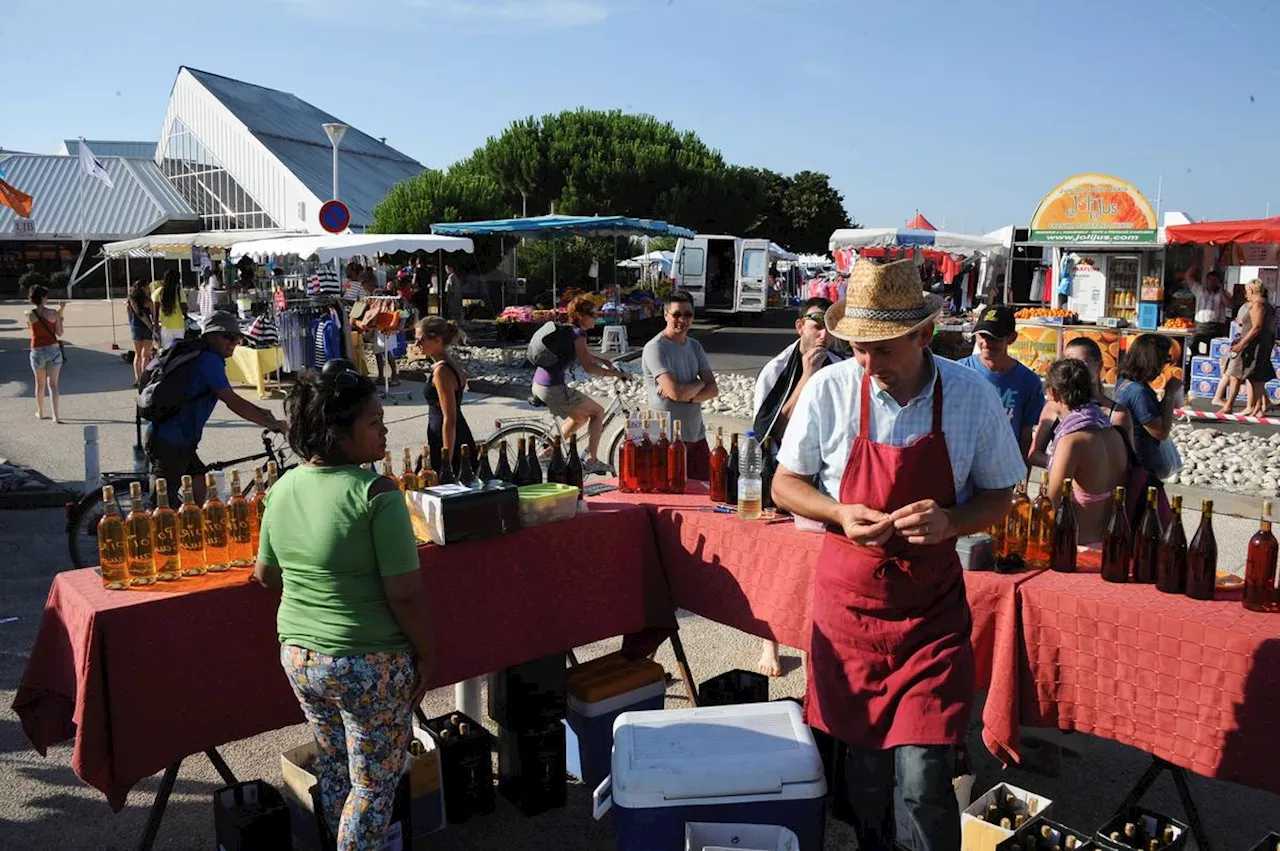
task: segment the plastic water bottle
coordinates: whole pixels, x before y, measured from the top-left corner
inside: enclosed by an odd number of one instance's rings
[[[760,519],[762,513],[763,475],[763,464],[760,447],[756,440],[754,431],[749,430],[740,449],[740,469],[738,483],[738,514],[740,518],[750,520]]]

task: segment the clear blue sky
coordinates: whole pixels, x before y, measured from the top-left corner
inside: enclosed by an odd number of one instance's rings
[[[1041,195],[1074,172],[1099,171],[1131,180],[1155,202],[1158,178],[1163,175],[1163,209],[1181,209],[1200,219],[1263,216],[1268,203],[1280,214],[1280,57],[1280,5],[1268,0],[1081,0],[1070,4],[1031,0],[477,0],[235,0],[195,4],[134,0],[8,3],[0,25],[7,60],[0,147],[52,152],[63,137],[155,140],[178,66],[185,65],[292,92],[433,167],[446,167],[519,117],[582,106],[647,112],[697,134],[732,162],[790,172],[808,168],[829,173],[855,219],[867,226],[897,226],[921,209],[938,227],[975,232],[1028,222]]]

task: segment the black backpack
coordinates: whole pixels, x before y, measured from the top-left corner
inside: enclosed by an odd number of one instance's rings
[[[527,350],[527,358],[534,366],[546,369],[555,369],[571,363],[576,357],[575,345],[576,339],[572,325],[559,325],[549,320],[534,333]]]
[[[160,352],[144,371],[137,402],[139,415],[152,423],[163,422],[178,414],[183,406],[213,392],[209,389],[193,397],[186,397],[188,387],[199,358],[207,349],[202,338],[181,340]]]

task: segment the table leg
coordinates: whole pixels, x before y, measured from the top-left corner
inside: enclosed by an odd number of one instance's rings
[[[687,694],[691,706],[698,707],[698,700],[696,687],[678,631],[673,631],[670,636],[670,640],[680,674],[684,680]]]
[[[419,706],[414,708],[414,713],[422,728],[426,729],[428,725],[428,719],[423,710]]]
[[[580,664],[573,650],[571,649],[567,651],[566,650],[568,662],[570,667],[575,667]]]
[[[141,841],[139,845],[139,851],[150,851],[154,843],[171,793],[182,761],[181,759],[166,768],[161,784],[151,808],[147,824]]]
[[[1165,763],[1171,773],[1192,833],[1200,851],[1210,851],[1210,847],[1195,803],[1191,796],[1184,768]]]
[[[240,783],[216,749],[209,749],[204,752],[226,785],[231,786],[236,785]]]
[[[1126,797],[1118,812],[1123,813],[1133,808],[1148,790],[1168,764],[1159,758],[1153,757],[1152,763],[1146,770]]]

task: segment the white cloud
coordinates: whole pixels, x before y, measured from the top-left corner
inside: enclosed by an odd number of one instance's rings
[[[311,18],[350,20],[369,19],[375,7],[383,14],[426,12],[433,16],[459,21],[492,22],[507,22],[551,28],[587,26],[603,22],[617,9],[617,5],[603,0],[376,0],[276,0],[298,14]]]

